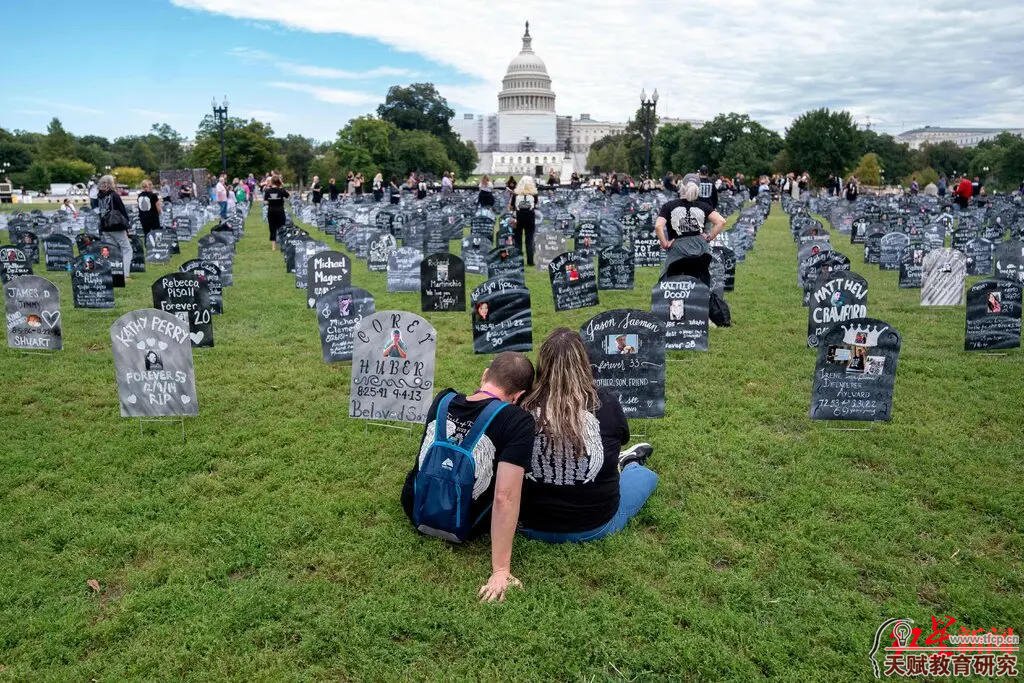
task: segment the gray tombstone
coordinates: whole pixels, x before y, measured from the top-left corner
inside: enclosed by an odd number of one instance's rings
[[[6,318],[7,340],[10,348],[19,350],[42,351],[54,351],[62,349],[62,336],[60,302],[60,293],[56,285],[44,278],[32,274],[14,278],[3,285]]]
[[[1016,348],[1020,347],[1022,307],[1022,286],[1014,281],[988,279],[981,281],[971,287],[967,293],[965,341],[965,351]]]
[[[580,333],[588,352],[596,385],[616,395],[627,418],[656,418],[664,416],[665,398],[665,323],[650,313],[636,310],[618,309],[599,314],[582,325]]]
[[[517,248],[509,246],[497,246],[488,253],[486,262],[488,279],[499,277],[513,277],[525,282],[524,261],[523,255]]]
[[[414,313],[400,311],[386,310],[363,319],[356,328],[350,386],[349,416],[360,419],[401,421],[422,424],[431,405],[435,366],[436,332],[429,322]]]
[[[169,230],[158,229],[150,231],[145,237],[145,261],[155,263],[167,263],[171,258],[175,241],[174,234]]]
[[[595,306],[599,304],[597,278],[593,261],[588,252],[573,251],[561,254],[549,263],[548,269],[555,311],[563,311]]]
[[[395,237],[388,232],[380,233],[370,240],[368,244],[367,265],[369,271],[374,272],[386,272],[391,254],[397,250],[397,243]]]
[[[462,240],[461,247],[461,257],[464,263],[465,272],[474,274],[486,274],[487,268],[487,256],[491,246],[490,238],[486,238],[472,234]]]
[[[352,359],[354,340],[354,330],[363,318],[373,314],[375,310],[375,302],[373,296],[366,290],[354,287],[340,287],[329,291],[318,297],[315,305],[321,342],[323,358],[326,363],[347,361]]]
[[[864,278],[852,271],[825,273],[809,291],[808,312],[808,328],[807,346],[816,348],[824,336],[834,325],[851,319],[867,317],[867,306],[868,284]]]
[[[1024,242],[1015,239],[1001,243],[995,247],[994,256],[994,263],[996,278],[1014,281],[1024,284]]]
[[[925,255],[922,266],[921,306],[953,306],[963,304],[964,283],[966,275],[966,259],[962,253],[948,248],[931,250]]]
[[[389,258],[387,274],[387,292],[420,292],[420,265],[424,256],[419,249],[404,246],[394,251]]]
[[[708,347],[710,289],[702,281],[690,276],[674,276],[659,281],[652,289],[652,313],[666,324],[665,338],[667,350],[707,351]]]
[[[14,278],[32,274],[33,272],[31,261],[27,252],[19,246],[11,245],[0,247],[0,281],[5,283]]]
[[[885,234],[880,241],[880,252],[879,265],[881,270],[899,270],[901,260],[903,252],[909,247],[910,241],[910,237],[904,233],[896,232]]]
[[[812,387],[810,418],[817,420],[842,420],[871,421],[890,420],[897,361],[901,346],[901,336],[885,322],[869,318],[857,318],[835,325],[820,342]]]
[[[188,325],[170,313],[149,308],[131,311],[117,319],[110,328],[110,332],[121,413],[122,417],[153,417],[194,416],[199,414],[191,343]]]
[[[534,254],[535,264],[538,269],[546,270],[549,263],[560,254],[566,251],[567,237],[550,223],[546,223],[537,230],[534,241],[535,247]]]

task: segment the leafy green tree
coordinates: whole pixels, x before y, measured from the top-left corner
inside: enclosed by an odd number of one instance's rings
[[[1010,191],[1017,188],[1024,180],[1024,137],[1004,134],[997,139],[1002,140],[1005,150],[997,167],[997,188],[1006,191]]]
[[[652,145],[652,162],[656,175],[660,176],[667,172],[676,172],[680,169],[691,169],[699,166],[695,158],[691,157],[692,144],[691,139],[695,133],[695,128],[690,124],[670,124],[662,126],[655,135]]]
[[[282,160],[270,125],[253,119],[248,122],[239,118],[229,118],[225,125],[225,148],[227,159],[227,172],[229,177],[244,177],[249,173],[260,174],[282,166]],[[193,166],[206,168],[212,173],[220,173],[221,167],[219,133],[216,123],[212,115],[207,115],[201,122],[197,131],[196,143],[190,154],[190,161]]]
[[[96,168],[92,165],[82,160],[61,158],[52,160],[46,163],[51,183],[70,183],[85,182],[96,173]]]
[[[921,162],[924,166],[934,168],[940,175],[944,175],[951,179],[955,172],[962,173],[968,169],[972,153],[972,149],[960,147],[950,140],[937,143],[925,143],[920,150]]]
[[[184,160],[183,137],[176,130],[166,123],[154,123],[151,127],[150,132],[144,138],[156,161],[156,168],[146,170],[151,171],[173,169],[179,168]]]
[[[451,133],[441,138],[443,144],[445,145],[446,151],[454,166],[452,170],[456,170],[458,177],[465,177],[471,174],[477,165],[479,158],[475,145],[470,141],[463,142],[457,135]]]
[[[908,145],[898,142],[890,135],[877,133],[868,129],[860,132],[862,154],[870,152],[876,153],[887,177],[894,178],[903,178],[908,177],[916,170],[926,168],[928,165],[919,153],[910,150]],[[843,169],[837,171],[842,174]]]
[[[44,160],[51,160],[61,158],[73,158],[74,154],[74,139],[72,135],[66,131],[58,118],[54,117],[47,127],[47,133],[44,139],[41,152]]]
[[[339,179],[339,182],[344,182],[345,172],[333,148],[329,148],[317,156],[311,163],[308,171],[310,176],[317,175],[326,182],[333,177]]]
[[[277,141],[284,159],[284,163],[299,184],[304,186],[311,176],[310,167],[316,156],[312,139],[297,135],[291,134]]]
[[[13,137],[5,141],[0,141],[0,162],[6,162],[10,164],[9,172],[12,173],[22,172],[28,169],[32,163],[33,157],[32,150],[30,146],[21,142],[16,142]]]
[[[877,153],[870,152],[863,155],[857,165],[852,172],[858,179],[862,183],[873,186],[877,186],[881,184],[881,173],[882,169]]]
[[[114,159],[112,154],[107,150],[95,143],[91,143],[83,144],[83,139],[78,139],[75,145],[75,157],[89,163],[98,169],[102,169],[113,164]]]
[[[144,169],[147,172],[152,173],[159,170],[160,166],[156,156],[147,141],[143,137],[135,140],[132,146],[128,161],[129,165],[121,167],[136,167]]]
[[[49,172],[45,164],[40,161],[35,161],[30,166],[19,182],[27,189],[41,191],[48,191],[51,180]]]
[[[137,188],[148,175],[142,168],[136,167],[117,167],[112,169],[111,174],[115,176],[117,183],[127,186],[129,188]]]
[[[919,188],[923,191],[926,185],[930,183],[937,183],[939,176],[935,169],[930,168],[918,169],[903,177],[901,183],[904,187],[908,188],[915,179],[919,184]]]
[[[385,102],[378,107],[377,112],[379,118],[395,125],[398,129],[424,131],[443,139],[451,133],[450,121],[454,115],[445,98],[440,95],[432,83],[414,83],[408,86],[392,86],[386,95]]]
[[[390,163],[385,169],[386,175],[395,175],[399,177],[411,171],[430,173],[438,175],[452,168],[452,163],[446,152],[445,147],[437,137],[424,131],[414,130],[397,130],[393,139],[394,153]]]
[[[807,171],[817,182],[823,182],[830,173],[841,173],[856,162],[861,146],[861,137],[849,112],[843,111],[832,112],[827,107],[803,113],[795,119],[786,132],[785,145],[793,165],[789,170],[797,172]]]

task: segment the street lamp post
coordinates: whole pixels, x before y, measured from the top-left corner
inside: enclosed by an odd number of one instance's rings
[[[228,107],[228,100],[226,95],[223,100],[222,106],[218,106],[215,97],[212,101],[212,108],[219,131],[219,135],[221,156],[221,172],[226,174],[226,158],[224,132],[227,119]]]
[[[652,140],[656,123],[656,107],[659,96],[656,88],[649,99],[646,94],[646,91],[642,89],[641,96],[641,108],[644,118],[644,135],[646,144],[645,163],[645,178],[651,178],[651,167],[650,163]]]

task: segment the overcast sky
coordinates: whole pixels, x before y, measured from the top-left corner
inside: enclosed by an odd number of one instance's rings
[[[9,33],[5,55],[9,73],[26,77],[9,81],[0,97],[0,127],[39,129],[55,114],[75,132],[111,135],[143,130],[159,119],[191,136],[212,95],[230,97],[233,114],[269,119],[276,131],[331,139],[350,117],[373,111],[392,84],[426,80],[435,82],[457,112],[492,113],[506,66],[520,48],[524,20],[530,19],[535,51],[547,63],[560,113],[623,122],[636,110],[641,88],[660,90],[659,113],[665,116],[709,118],[720,112],[741,111],[781,132],[798,113],[821,106],[849,110],[860,123],[891,134],[922,125],[1024,127],[1024,2],[955,3],[944,0],[929,3],[864,0],[825,3],[793,0],[700,3],[653,0],[566,2],[494,2],[438,0],[422,3],[350,2],[335,0],[188,0],[106,3],[104,11],[70,0],[46,3],[64,16],[41,31]],[[97,62],[110,65],[116,77],[97,88]],[[8,18],[37,6],[28,0],[14,0]],[[84,56],[86,78],[75,72]]]

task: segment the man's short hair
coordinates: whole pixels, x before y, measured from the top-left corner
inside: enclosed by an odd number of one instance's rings
[[[521,391],[528,393],[531,389],[534,381],[534,366],[528,357],[521,353],[515,352],[503,352],[496,355],[489,366],[487,379],[511,395]]]

